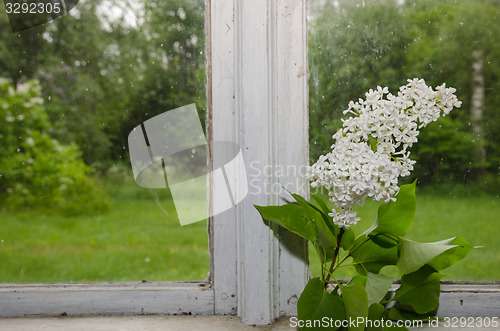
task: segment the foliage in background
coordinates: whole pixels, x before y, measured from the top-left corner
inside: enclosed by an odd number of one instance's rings
[[[127,136],[132,129],[151,117],[177,107],[196,102],[201,118],[205,116],[204,4],[202,0],[156,1],[107,1],[90,0],[81,2],[71,12],[49,23],[18,33],[11,33],[6,15],[0,14],[0,76],[5,78],[15,87],[32,79],[37,79],[41,86],[40,105],[46,114],[43,134],[68,147],[68,151],[51,160],[58,163],[52,166],[72,169],[72,160],[81,155],[86,166],[82,164],[83,170],[71,169],[77,173],[92,173],[105,174],[115,165],[128,162]],[[109,8],[127,13],[129,18],[125,18]],[[30,172],[29,166],[25,164],[26,178]],[[84,206],[88,201],[84,199],[79,202]],[[42,206],[43,197],[36,201]],[[22,167],[18,166],[15,171],[22,172]],[[96,209],[89,204],[89,211]],[[35,186],[37,179],[31,178]],[[31,191],[32,195],[42,193]],[[47,155],[53,152],[48,148]]]
[[[171,1],[151,1],[145,2],[145,22],[141,28],[141,32],[148,42],[143,45],[141,62],[146,66],[141,73],[143,79],[134,83],[138,85],[131,97],[126,109],[128,117],[121,125],[121,134],[126,136],[137,125],[154,116],[172,109],[195,102],[204,126],[205,110],[206,106],[205,89],[206,80],[205,73],[205,57],[203,0],[173,0]]]
[[[402,2],[393,0],[353,1],[342,0],[334,2],[311,1],[310,40],[309,52],[311,68],[310,99],[310,156],[313,161],[333,143],[331,137],[341,125],[340,116],[349,100],[355,100],[364,91],[379,85],[395,88],[403,83],[405,77],[422,77],[430,85],[436,86],[445,82],[457,88],[457,94],[464,103],[461,111],[454,114],[441,123],[432,125],[421,135],[419,144],[413,150],[417,156],[417,166],[409,182],[418,177],[423,185],[441,183],[464,183],[476,180],[498,192],[498,181],[500,165],[500,97],[497,92],[500,86],[500,22],[498,18],[499,2],[491,0],[463,0],[459,1],[439,0],[406,0]],[[481,123],[475,123],[471,115],[473,51],[481,51],[483,55],[484,92],[483,117]],[[477,153],[484,145],[486,149],[486,163],[481,162]],[[473,131],[478,125],[483,133],[479,138]]]
[[[105,200],[104,192],[88,177],[91,170],[82,160],[78,147],[74,144],[62,144],[47,133],[51,126],[44,108],[39,84],[35,81],[29,81],[14,88],[6,79],[0,79],[0,137],[0,201],[3,209],[15,210],[21,208],[30,207],[47,211],[58,210],[66,214],[83,214],[106,210],[108,204]]]
[[[169,190],[149,190],[135,185],[129,161],[127,140],[130,130],[153,116],[186,104],[196,103],[202,122],[205,116],[205,61],[204,0],[151,1],[139,0],[86,0],[80,2],[70,13],[50,22],[19,33],[12,33],[5,12],[0,10],[0,74],[2,86],[15,92],[15,97],[4,99],[3,89],[0,94],[0,136],[10,138],[9,142],[1,141],[0,152],[0,258],[3,267],[0,272],[0,282],[134,281],[147,280],[200,280],[206,277],[209,266],[205,221],[181,229]],[[30,101],[19,91],[31,86],[37,102],[29,106]],[[112,209],[103,214],[111,202]]]
[[[36,77],[41,83],[45,106],[52,124],[51,135],[63,143],[76,142],[86,163],[98,171],[104,171],[116,162],[128,161],[127,138],[132,128],[155,115],[194,102],[199,110],[200,118],[204,118],[205,106],[204,2],[200,0],[146,1],[89,0],[82,1],[70,13],[51,22],[13,35],[8,24],[7,15],[0,15],[0,77],[7,78],[13,85]],[[133,23],[116,14],[115,8],[133,16]]]
[[[500,97],[498,93],[500,70],[500,26],[498,18],[498,2],[491,0],[472,1],[426,0],[318,1],[310,1],[310,133],[311,161],[332,144],[331,136],[340,126],[340,114],[347,103],[369,88],[385,84],[392,90],[404,82],[406,77],[422,77],[431,85],[438,86],[444,81],[457,88],[457,94],[464,103],[463,111],[455,113],[443,123],[431,126],[421,137],[421,142],[415,149],[419,162],[410,181],[418,177],[423,185],[441,182],[461,182],[477,180],[497,191],[500,165]],[[103,172],[117,162],[128,161],[127,137],[131,129],[146,119],[173,108],[195,102],[203,119],[205,112],[205,57],[203,0],[147,1],[107,1],[89,0],[80,3],[71,13],[42,26],[14,34],[10,32],[6,15],[0,15],[0,76],[8,79],[13,85],[36,77],[41,82],[45,108],[51,123],[50,135],[65,144],[72,142],[77,144],[87,165]],[[483,52],[485,95],[482,123],[475,123],[471,117],[473,51]],[[111,7],[134,13],[133,22],[110,12]],[[486,162],[482,161],[477,155],[480,148],[486,149]],[[479,137],[473,132],[478,124],[484,133]]]

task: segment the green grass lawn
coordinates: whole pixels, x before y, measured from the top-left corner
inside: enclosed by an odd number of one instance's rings
[[[65,218],[57,215],[43,215],[28,211],[0,213],[0,283],[69,282],[202,280],[206,278],[209,268],[208,243],[206,221],[180,227],[171,198],[166,190],[149,191],[132,183],[124,184],[108,184],[104,186],[113,203],[109,212],[98,215]],[[436,241],[459,235],[464,236],[471,244],[486,246],[471,252],[467,258],[444,272],[451,276],[446,279],[461,280],[500,280],[500,241],[496,238],[500,231],[500,199],[494,196],[454,197],[417,192],[417,215],[407,237],[419,241]],[[359,212],[363,220],[354,228],[359,234],[373,222],[378,204],[368,202]],[[311,249],[311,273],[319,276],[319,265],[315,252]],[[353,274],[348,268],[342,268],[338,278],[348,278]],[[157,203],[155,195],[161,207]]]
[[[209,270],[207,223],[204,221],[180,227],[172,200],[166,190],[153,192],[130,183],[119,185],[106,185],[105,188],[113,203],[109,212],[100,215],[65,218],[57,215],[40,215],[34,212],[4,213],[0,215],[0,283],[67,282],[138,281],[204,280]],[[152,194],[157,196],[162,208],[157,203]]]
[[[487,195],[463,197],[456,197],[433,194],[425,194],[417,191],[417,209],[415,219],[406,237],[421,242],[433,242],[457,236],[464,236],[470,244],[477,246],[485,246],[474,250],[463,260],[442,272],[448,276],[444,280],[462,280],[485,281],[500,280],[500,242],[497,236],[500,234],[500,198],[492,195]],[[364,207],[359,209],[360,222],[354,227],[356,234],[360,234],[372,224],[375,219],[379,203],[367,201]],[[314,248],[310,245],[310,271],[313,276],[320,276],[320,264]],[[346,268],[340,268],[336,278],[350,278],[355,274],[350,266]]]

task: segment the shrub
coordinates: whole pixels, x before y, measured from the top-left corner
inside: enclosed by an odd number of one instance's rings
[[[4,209],[13,210],[21,208],[31,208],[46,211],[53,210],[68,215],[99,212],[107,209],[109,205],[102,190],[89,176],[91,169],[82,161],[80,151],[75,144],[62,144],[50,136],[51,126],[44,108],[40,85],[37,81],[32,80],[14,87],[6,80],[0,78],[0,155],[0,207]]]

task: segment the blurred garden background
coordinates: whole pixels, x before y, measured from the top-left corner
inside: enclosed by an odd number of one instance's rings
[[[128,155],[127,139],[131,130],[153,116],[187,104],[195,103],[202,119],[205,115],[205,57],[204,0],[145,1],[141,0],[82,0],[69,14],[41,26],[17,33],[12,33],[5,10],[0,10],[0,156],[0,282],[52,282],[198,280],[206,279],[209,267],[207,225],[206,220],[181,228],[169,191],[143,188],[135,184]]]
[[[470,253],[464,261],[444,271],[454,280],[500,280],[500,242],[497,237],[500,227],[500,75],[500,0],[311,0],[309,25],[310,101],[310,158],[312,163],[329,149],[333,142],[331,136],[341,125],[342,111],[346,109],[349,101],[364,98],[364,93],[378,85],[387,87],[395,95],[408,78],[423,78],[429,86],[436,87],[444,83],[457,89],[456,94],[463,103],[461,108],[422,129],[418,138],[419,142],[413,146],[412,157],[417,163],[411,177],[403,178],[402,183],[410,183],[417,179],[417,211],[416,218],[408,234],[409,238],[419,241],[436,241],[461,235],[474,245],[486,246]],[[363,219],[356,227],[359,233],[368,228],[375,219],[378,204],[369,203],[359,212]],[[319,275],[319,266],[315,253],[311,251],[311,273]]]
[[[0,283],[53,282],[203,280],[209,270],[208,243],[206,221],[180,227],[169,190],[154,190],[138,187],[134,182],[128,155],[127,136],[133,128],[153,116],[186,104],[196,103],[200,118],[205,118],[206,100],[204,8],[203,0],[82,0],[70,13],[49,23],[22,32],[12,33],[5,10],[0,13]],[[330,149],[333,134],[340,127],[342,114],[350,100],[357,100],[370,88],[387,85],[393,93],[410,78],[419,77],[434,87],[443,83],[457,88],[456,94],[463,103],[463,107],[423,129],[412,154],[418,163],[412,176],[404,181],[418,178],[417,217],[408,237],[428,242],[463,234],[471,244],[486,246],[471,252],[464,262],[449,269],[450,280],[498,280],[500,272],[500,241],[495,237],[500,231],[500,62],[500,2],[496,0],[327,0],[310,0],[309,37],[310,84],[310,162]],[[359,213],[364,217],[358,229],[367,228],[376,216],[376,204],[370,203]],[[311,273],[318,274],[316,258],[311,255]]]

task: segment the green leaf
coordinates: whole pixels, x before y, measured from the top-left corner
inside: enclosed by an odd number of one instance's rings
[[[329,231],[336,237],[339,236],[340,228],[333,224],[332,218],[328,214],[332,211],[327,205],[326,201],[320,196],[312,194],[311,197],[316,203],[316,205],[306,201],[303,197],[292,194],[292,195],[297,201],[301,205],[307,204],[313,208],[320,212],[323,217],[324,222]],[[349,250],[352,246],[354,242],[355,238],[355,234],[353,230],[344,228],[344,233],[340,245],[344,250]],[[320,231],[325,228],[322,225],[316,230]],[[335,246],[336,248],[336,238],[335,240]],[[331,259],[334,256],[329,256]]]
[[[325,224],[333,235],[337,236],[341,228],[339,228],[333,224],[333,222],[332,218],[327,214],[331,212],[325,204],[325,206],[326,210],[317,206],[303,198],[302,196],[289,192],[295,199],[299,205],[300,205],[307,209],[314,210],[320,215],[321,215]],[[323,203],[325,203],[324,200]]]
[[[369,237],[375,243],[380,246],[384,248],[388,248],[392,247],[397,246],[398,242],[398,241],[397,237],[394,237],[394,236],[387,233],[381,233],[375,234],[371,233],[370,232]]]
[[[326,260],[331,260],[334,255],[335,249],[337,246],[337,237],[334,236],[324,222],[322,220],[315,222],[315,224],[318,240],[317,244],[321,246],[325,253]]]
[[[313,245],[321,263],[322,269],[323,267],[323,265],[328,261],[327,258],[327,253],[323,247],[317,243],[313,244]]]
[[[379,320],[383,317],[385,312],[385,308],[382,304],[378,303],[373,303],[369,306],[368,319],[371,320]]]
[[[368,272],[367,274],[365,287],[368,297],[368,305],[372,305],[374,303],[379,303],[385,296],[387,292],[390,288],[393,282],[392,278],[385,276],[385,275]]]
[[[314,221],[315,216],[301,206],[296,204],[289,204],[281,206],[259,206],[255,205],[255,207],[259,212],[264,220],[276,223],[294,233],[312,242],[314,242],[316,238],[316,229]]]
[[[370,146],[371,150],[376,152],[377,150],[378,140],[370,135],[367,137],[369,138]]]
[[[359,275],[356,275],[352,278],[351,279],[348,283],[348,285],[351,285],[355,283],[356,282],[360,282],[364,287],[366,283],[366,276],[358,274]]]
[[[391,201],[387,204],[383,203],[379,206],[377,220],[370,230],[374,229],[370,234],[372,235],[380,233],[388,233],[400,236],[405,236],[414,219],[416,208],[416,198],[415,194],[416,180],[412,184],[402,185],[399,192],[396,196],[396,202]]]
[[[331,213],[332,209],[327,206],[327,204],[321,196],[315,194],[311,194],[311,198],[315,201],[317,205],[322,212],[327,215],[330,213]]]
[[[355,234],[353,230],[354,229],[345,229],[344,227],[344,233],[341,240],[340,247],[347,251],[348,250],[352,247],[355,241]]]
[[[401,278],[403,274],[399,268],[395,265],[389,265],[382,268],[379,273],[391,278],[394,280],[395,279],[399,279]]]
[[[458,247],[458,245],[448,245],[453,239],[431,243],[420,243],[404,238],[399,238],[399,259],[397,263],[398,268],[405,274],[414,272],[441,254],[453,248]],[[435,264],[444,264],[447,259],[438,259]]]
[[[401,321],[413,320],[411,321],[418,320],[427,320],[429,317],[429,315],[423,314],[418,314],[418,313],[400,309],[393,307],[387,311],[387,319],[389,319],[394,321],[403,320]]]
[[[344,306],[342,298],[337,295],[329,293],[324,287],[323,282],[318,278],[313,278],[308,282],[297,303],[298,319],[305,321],[320,320],[325,317],[335,320],[343,320],[346,318]],[[324,330],[324,328],[318,327],[306,327],[301,330]]]
[[[395,296],[390,301],[396,301],[401,304],[412,306],[416,313],[423,314],[430,312],[437,308],[440,294],[440,279],[444,276],[431,267],[427,265],[414,272],[403,276],[400,288],[395,292]]]
[[[447,268],[453,264],[458,262],[464,258],[474,247],[467,242],[464,238],[459,236],[454,238],[449,239],[443,242],[444,244],[457,245],[459,246],[455,247],[448,250],[442,253],[428,263],[430,265],[439,271]]]
[[[321,251],[325,254],[324,258],[328,260],[332,259],[337,245],[337,236],[336,236],[339,231],[338,229],[336,230],[325,215],[316,207],[310,203],[301,196],[296,194],[290,193],[295,199],[300,206],[306,210],[308,214],[312,215],[314,219],[317,240],[312,243],[315,245],[319,245]]]
[[[343,285],[340,286],[341,291],[345,309],[346,318],[354,320],[361,317],[366,319],[368,315],[368,298],[367,293],[364,287],[361,282],[354,282],[353,284],[345,286]],[[365,327],[364,323],[361,323],[354,326],[349,325],[348,330],[351,331],[362,331]]]
[[[388,291],[392,284],[392,278],[380,274],[376,274],[368,272],[366,276],[362,275],[356,275],[349,281],[348,285],[352,285],[356,282],[360,282],[364,286],[367,293],[369,306],[375,303],[379,303],[386,295]]]
[[[374,303],[369,306],[368,320],[372,322],[372,324],[368,322],[365,331],[381,331],[397,329],[400,330],[409,330],[405,327],[399,327],[395,324],[391,327],[387,327],[385,323],[379,327],[374,326],[378,324],[373,323],[374,321],[379,321],[383,319],[387,320],[386,316],[387,312],[382,304],[378,303]]]
[[[355,241],[350,251],[350,254],[353,258],[355,262],[359,263],[366,272],[379,273],[381,268],[387,265],[395,265],[398,260],[398,251],[396,247],[388,248],[384,248],[377,245],[370,240],[366,236],[362,235]]]

